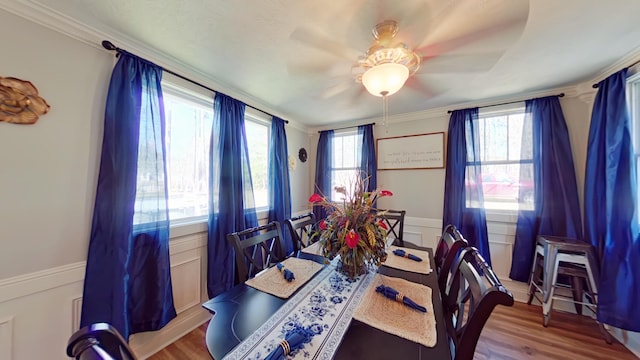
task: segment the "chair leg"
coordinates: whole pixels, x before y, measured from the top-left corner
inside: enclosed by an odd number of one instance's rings
[[[574,304],[576,311],[577,315],[582,315],[583,306],[578,302],[582,302],[583,298],[583,293],[582,278],[578,276],[572,276],[571,281],[573,296]]]

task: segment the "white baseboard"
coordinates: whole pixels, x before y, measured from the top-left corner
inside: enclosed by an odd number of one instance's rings
[[[605,328],[621,343],[628,349],[637,357],[640,358],[640,333],[635,332],[631,332],[617,328],[605,325]]]
[[[204,323],[210,320],[212,315],[202,307],[198,306],[181,313],[177,318],[173,320],[162,329],[151,333],[142,333],[132,335],[130,339],[130,346],[134,352],[138,359],[142,360],[146,359],[195,329]]]

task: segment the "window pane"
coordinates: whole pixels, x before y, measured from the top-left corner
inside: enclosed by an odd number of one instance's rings
[[[347,168],[348,167],[352,168],[357,166],[356,161],[357,154],[356,153],[356,134],[351,136],[347,136],[343,137],[343,150],[342,154],[343,162],[343,167]]]
[[[343,195],[338,193],[333,189],[337,186],[345,186],[349,194],[359,167],[358,144],[362,142],[361,137],[356,133],[340,133],[333,138],[333,146],[332,150],[333,154],[332,165],[332,181],[330,198],[334,201],[342,201]]]
[[[343,137],[334,137],[333,140],[333,149],[332,153],[333,153],[332,167],[337,168],[342,168],[344,163],[343,158],[344,149],[343,146]]]
[[[345,187],[347,188],[348,193],[352,193],[350,189],[353,182],[357,173],[357,169],[350,169],[348,170],[335,170],[332,172],[331,201],[342,201],[345,195],[338,193],[335,189],[336,186]]]
[[[496,117],[484,118],[484,124],[484,141],[481,140],[482,147],[481,150],[481,157],[482,161],[508,160],[508,122],[506,116],[500,116]],[[483,134],[480,134],[481,138]]]
[[[245,118],[245,126],[251,173],[256,208],[267,208],[269,204],[269,197],[268,193],[269,187],[268,179],[269,133],[269,129],[267,125]]]
[[[531,121],[527,122],[528,128],[523,138],[524,120],[524,114],[513,114],[508,117],[509,130],[508,139],[508,160],[532,159],[532,146]],[[522,158],[521,154],[526,156]]]
[[[169,197],[168,202],[170,220],[174,220],[197,216],[203,216],[208,214],[208,194],[209,142],[213,117],[213,111],[186,96],[182,97],[171,94],[164,94],[166,121],[166,135],[168,186]]]
[[[483,165],[481,168],[482,176],[482,186],[484,202],[484,208],[489,209],[512,210],[533,210],[534,196],[533,171],[533,165],[530,163],[526,164]],[[467,197],[468,198],[473,194],[475,182],[471,180],[467,180],[467,186],[469,190]],[[470,204],[468,199],[468,206],[477,207],[478,203]]]

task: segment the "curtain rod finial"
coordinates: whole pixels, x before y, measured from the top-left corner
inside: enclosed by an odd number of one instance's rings
[[[113,50],[117,50],[117,48],[114,44],[107,40],[103,40],[101,44],[105,49],[113,51]]]

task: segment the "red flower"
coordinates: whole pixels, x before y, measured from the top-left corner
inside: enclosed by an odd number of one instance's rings
[[[377,224],[379,224],[377,225],[383,228],[383,229],[388,230],[388,229],[387,225],[382,221],[384,220],[379,220]]]
[[[346,234],[345,239],[346,243],[349,248],[352,249],[356,247],[360,238],[359,234],[358,234],[352,229]]]
[[[322,230],[326,230],[327,228],[327,222],[326,224],[325,220],[322,220],[319,224],[319,228]]]
[[[386,190],[383,190],[380,192],[380,196],[393,196],[393,193],[390,191]]]
[[[315,203],[323,201],[322,195],[321,197],[319,194],[315,194],[311,195],[308,201],[312,203]]]

